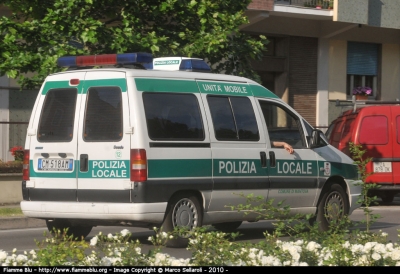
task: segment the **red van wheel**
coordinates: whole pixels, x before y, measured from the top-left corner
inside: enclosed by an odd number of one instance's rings
[[[395,195],[391,193],[383,192],[385,193],[380,194],[379,197],[381,198],[383,203],[392,203],[394,199],[394,197]]]

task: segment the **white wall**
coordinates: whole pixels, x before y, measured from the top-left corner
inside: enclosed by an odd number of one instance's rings
[[[317,87],[318,91],[316,101],[317,106],[316,107],[316,126],[328,126],[328,116],[327,114],[329,110],[329,100],[328,102],[329,96],[329,51],[330,45],[328,39],[319,38],[318,55],[318,64]],[[326,130],[322,128],[323,132]]]
[[[6,75],[5,76],[0,77],[0,122],[9,122],[9,81]],[[13,159],[9,151],[9,133],[8,128],[9,128],[8,124],[0,124],[0,161],[8,161]]]

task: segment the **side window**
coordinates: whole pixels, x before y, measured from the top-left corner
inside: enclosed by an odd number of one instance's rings
[[[165,93],[153,93],[147,92],[143,94],[144,106],[149,137],[153,140],[182,140],[197,141],[204,140],[204,129],[200,112],[198,100],[195,95],[191,94]]]
[[[84,125],[84,134],[83,139],[90,142],[119,141],[122,139],[123,128],[122,123],[122,95],[119,87],[90,87],[87,94],[86,111]]]
[[[361,144],[382,145],[386,145],[389,139],[389,135],[388,120],[386,116],[379,115],[381,116],[368,116],[363,118],[360,126],[359,137],[359,141]]]
[[[214,96],[208,96],[207,98],[215,131],[215,136],[217,140],[246,141],[259,141],[259,132],[253,108],[249,99],[245,97],[236,97]]]
[[[76,107],[77,91],[75,88],[66,88],[62,89],[53,89],[49,90],[46,96],[40,117],[38,133],[38,142],[68,142],[72,140],[73,136],[73,132],[75,112]]]
[[[303,123],[307,134],[307,138],[306,138],[308,145],[310,145],[313,131],[314,129],[307,121],[303,119]]]
[[[276,141],[280,142],[281,141],[288,143],[294,148],[304,148],[306,147],[304,139],[304,135],[302,130],[300,121],[297,116],[294,115],[279,105],[264,101],[260,100],[260,104],[266,124],[271,143],[272,142]]]

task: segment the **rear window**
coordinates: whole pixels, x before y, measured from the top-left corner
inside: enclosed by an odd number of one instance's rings
[[[204,140],[204,128],[199,108],[199,104],[196,96],[192,94],[160,93],[143,93],[143,98],[146,118],[149,137],[153,140],[178,140],[197,141]]]
[[[77,88],[62,88],[60,89],[52,89],[48,91],[42,108],[42,112],[40,118],[37,137],[39,142],[68,142],[72,140],[73,136],[74,121],[77,95]]]
[[[383,145],[387,144],[389,139],[389,135],[388,120],[386,116],[365,116],[362,120],[360,127],[359,136],[359,144],[376,145]]]
[[[122,95],[120,87],[90,87],[87,93],[86,111],[84,125],[84,133],[83,140],[90,142],[104,142],[106,141],[111,142],[120,141],[122,138],[123,125],[122,112]]]

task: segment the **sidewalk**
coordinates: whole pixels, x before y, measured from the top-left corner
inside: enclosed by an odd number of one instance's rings
[[[19,216],[17,217],[0,217],[0,230],[18,229],[31,228],[42,227],[46,228],[46,223],[44,220],[25,217],[23,216]],[[2,204],[1,203],[0,208],[7,208],[20,207],[20,205],[18,204]]]

